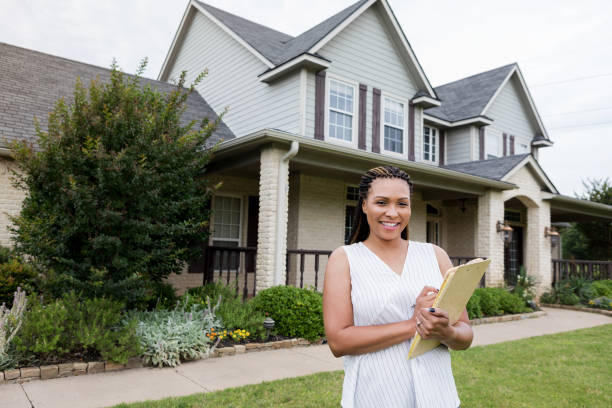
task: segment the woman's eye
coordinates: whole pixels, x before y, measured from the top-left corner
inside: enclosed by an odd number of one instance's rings
[[[375,202],[379,205],[383,205],[387,203],[384,201],[379,201]]]

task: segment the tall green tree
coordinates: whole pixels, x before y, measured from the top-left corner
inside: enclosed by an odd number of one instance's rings
[[[194,256],[196,244],[207,238],[208,204],[212,192],[204,175],[212,151],[203,147],[217,124],[206,119],[181,126],[180,118],[185,109],[187,98],[206,74],[201,73],[189,88],[184,88],[185,72],[181,75],[175,91],[163,93],[142,84],[140,77],[147,63],[144,59],[135,76],[122,74],[113,62],[109,81],[93,80],[87,89],[79,80],[76,84],[72,104],[59,99],[49,117],[48,131],[36,130],[40,148],[36,150],[26,143],[15,144],[15,157],[21,171],[16,173],[15,184],[27,192],[21,213],[13,219],[15,248],[43,266],[57,289],[77,289],[90,296],[109,296],[129,301],[137,298],[146,282],[158,282],[172,273],[181,271],[183,263]]]
[[[592,221],[588,222],[579,222],[573,223],[571,228],[567,229],[563,234],[563,257],[568,258],[596,260],[612,260],[612,222],[600,221]],[[587,193],[581,195],[575,194],[579,198],[589,200],[595,202],[612,205],[612,185],[607,177],[604,179],[587,179],[583,184]]]

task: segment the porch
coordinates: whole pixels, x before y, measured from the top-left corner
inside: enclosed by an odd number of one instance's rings
[[[522,265],[540,281],[538,293],[548,290],[552,282],[552,239],[544,234],[558,210],[551,194],[531,178],[530,170],[517,171],[508,181],[498,181],[421,163],[412,162],[271,130],[267,130],[223,143],[217,151],[207,173],[212,183],[222,183],[212,201],[211,235],[209,241],[202,245],[202,257],[192,262],[187,273],[172,280],[179,287],[197,286],[211,280],[235,281],[244,296],[252,296],[258,291],[276,285],[322,288],[328,256],[336,248],[347,243],[352,227],[352,218],[358,199],[358,185],[361,174],[370,168],[385,164],[395,165],[407,171],[415,185],[411,199],[412,217],[409,227],[411,240],[434,243],[444,248],[456,264],[477,257],[490,258],[492,263],[485,276],[485,286],[500,286],[514,283]],[[499,226],[505,224],[514,230],[509,240]],[[610,208],[601,213],[612,217]]]

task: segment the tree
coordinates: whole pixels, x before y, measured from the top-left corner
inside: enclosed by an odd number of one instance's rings
[[[612,222],[600,221],[592,221],[588,222],[579,222],[573,223],[572,227],[563,232],[563,256],[567,258],[598,260],[612,260]],[[607,177],[606,179],[588,179],[583,184],[587,193],[580,195],[576,194],[577,198],[588,200],[605,204],[612,205],[612,185]]]
[[[89,296],[109,296],[130,301],[142,294],[143,282],[160,282],[171,273],[181,271],[183,263],[194,256],[196,245],[207,238],[208,202],[212,193],[205,176],[205,170],[211,156],[211,150],[203,147],[217,124],[204,119],[197,127],[194,121],[182,127],[180,120],[188,97],[206,73],[200,74],[188,89],[183,88],[185,77],[184,71],[174,91],[166,94],[141,84],[140,76],[147,64],[144,59],[135,76],[124,75],[113,62],[109,82],[93,80],[87,90],[78,80],[75,87],[73,103],[67,104],[63,99],[58,101],[49,116],[48,132],[36,129],[40,147],[38,151],[26,143],[14,145],[16,161],[20,170],[15,176],[15,185],[27,192],[20,215],[12,219],[15,247],[45,268],[56,288],[64,290],[77,289]]]

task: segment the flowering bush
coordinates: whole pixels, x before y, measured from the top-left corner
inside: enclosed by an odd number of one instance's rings
[[[214,348],[218,342],[211,345],[215,339],[210,337],[210,333],[218,333],[222,326],[220,320],[216,317],[215,312],[219,305],[219,302],[212,308],[209,301],[206,307],[195,304],[188,308],[186,300],[171,310],[156,309],[152,311],[134,312],[129,316],[138,319],[136,332],[144,351],[143,355],[146,363],[159,367],[166,366],[177,366],[182,361],[207,357]]]

